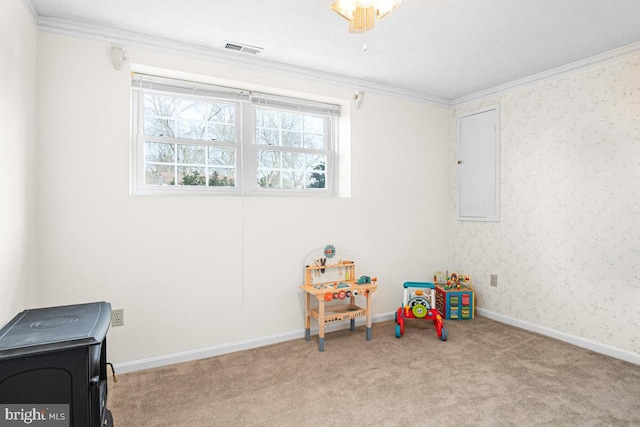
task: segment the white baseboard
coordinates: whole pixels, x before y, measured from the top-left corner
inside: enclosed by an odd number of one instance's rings
[[[537,333],[583,348],[602,354],[622,360],[633,364],[640,365],[640,354],[629,352],[621,349],[568,334],[549,328],[537,325],[514,318],[496,313],[482,308],[476,308],[476,313],[483,316],[499,322]]]
[[[203,348],[138,360],[114,364],[118,374],[132,372],[165,366],[173,364],[187,362],[260,347],[296,339],[304,338],[305,333],[304,329],[280,334],[229,343]],[[325,328],[325,332],[330,332],[349,328],[350,324],[346,322],[328,324]],[[376,323],[394,319],[394,312],[372,316],[372,323]],[[361,326],[365,324],[365,318],[358,318],[356,321],[356,326]],[[311,331],[312,336],[318,333],[317,328],[312,328]]]
[[[114,364],[118,373],[125,373],[160,367],[169,365],[218,356],[225,354],[251,349],[296,339],[304,338],[304,330],[296,330],[290,332],[219,345],[144,359]],[[564,333],[480,308],[476,308],[477,314],[499,322],[534,332],[599,353],[635,364],[640,366],[640,355]],[[377,323],[394,319],[395,311],[372,316],[372,323]],[[327,324],[325,332],[330,332],[349,328],[349,323],[345,322]],[[364,325],[365,319],[360,318],[355,320],[358,327]],[[317,335],[317,328],[312,328],[311,335]]]

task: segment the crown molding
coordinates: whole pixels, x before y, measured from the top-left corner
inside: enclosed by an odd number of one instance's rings
[[[37,25],[38,23],[39,18],[37,10],[32,1],[33,0],[22,0],[22,2],[24,6],[32,17],[34,23]]]
[[[387,95],[443,107],[457,107],[533,86],[593,67],[615,62],[640,53],[640,41],[575,62],[516,80],[452,100],[372,81],[359,79],[266,59],[246,56],[241,53],[225,51],[221,49],[202,46],[122,30],[39,16],[31,0],[21,0],[26,8],[32,15],[36,21],[40,30],[48,32],[89,39],[110,43],[196,57],[208,60],[213,60],[232,65],[238,65],[258,70],[305,78]]]
[[[640,54],[640,42],[636,42],[628,45],[559,67],[555,68],[504,84],[452,100],[451,107],[457,107],[489,98],[503,95],[510,92],[534,86],[591,68],[595,66],[601,66],[612,63],[617,62],[636,55]]]
[[[450,100],[376,82],[358,79],[316,70],[306,67],[297,66],[260,58],[246,56],[241,53],[224,51],[220,49],[196,45],[142,34],[64,20],[42,17],[38,17],[38,26],[42,31],[83,38],[131,47],[135,47],[191,56],[216,61],[233,65],[239,65],[259,70],[316,80],[378,93],[387,95],[449,108],[451,105]],[[22,0],[29,3],[31,0]]]

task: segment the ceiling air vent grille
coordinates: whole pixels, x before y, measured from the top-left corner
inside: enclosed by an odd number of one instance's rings
[[[251,54],[255,55],[263,51],[263,48],[239,43],[231,42],[226,42],[225,49]]]

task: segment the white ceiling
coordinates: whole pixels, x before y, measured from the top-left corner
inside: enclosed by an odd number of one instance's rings
[[[454,100],[593,57],[618,48],[640,50],[640,0],[404,0],[397,10],[364,34],[348,33],[348,23],[330,9],[330,0],[24,0],[35,12],[43,30],[61,29],[83,36],[92,33],[122,44],[145,41],[151,46],[187,46],[212,55],[278,68],[283,64],[294,66],[295,72],[320,71],[322,75],[391,88],[435,99]],[[265,48],[256,56],[223,50],[226,40]]]

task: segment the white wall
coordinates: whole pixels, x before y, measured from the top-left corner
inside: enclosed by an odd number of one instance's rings
[[[132,63],[347,100],[356,88],[342,87],[198,59],[129,48],[127,67],[116,72],[109,57],[109,44],[42,32],[39,36],[38,100],[40,107],[38,182],[44,186],[39,198],[40,254],[40,283],[43,305],[67,304],[95,300],[109,300],[114,308],[125,308],[125,326],[109,330],[109,359],[120,364],[243,341],[303,332],[302,282],[305,256],[310,252],[329,243],[352,252],[358,266],[357,273],[379,277],[379,290],[373,298],[373,314],[390,313],[400,304],[404,280],[427,280],[435,270],[446,268],[449,258],[449,167],[450,109],[367,92],[362,108],[351,111],[352,197],[335,199],[275,197],[133,197],[129,195],[130,130],[130,76],[127,68]]]
[[[36,94],[37,26],[20,0],[5,0],[0,3],[0,127],[2,134],[0,141],[0,169],[3,177],[0,181],[0,327],[20,311],[37,305],[37,293],[35,285],[37,263],[34,250],[35,223],[34,218],[34,163],[36,136]]]
[[[562,334],[571,340],[576,337],[584,344],[594,343],[636,356],[640,353],[640,58],[636,56],[586,70],[533,87],[515,91],[454,109],[452,148],[454,159],[457,146],[456,123],[461,114],[494,104],[501,104],[501,223],[452,222],[452,266],[474,276],[479,306],[491,313]],[[499,274],[498,287],[489,287],[489,274]],[[456,176],[453,168],[452,194],[456,194]],[[454,213],[457,201],[453,196],[452,202]]]

